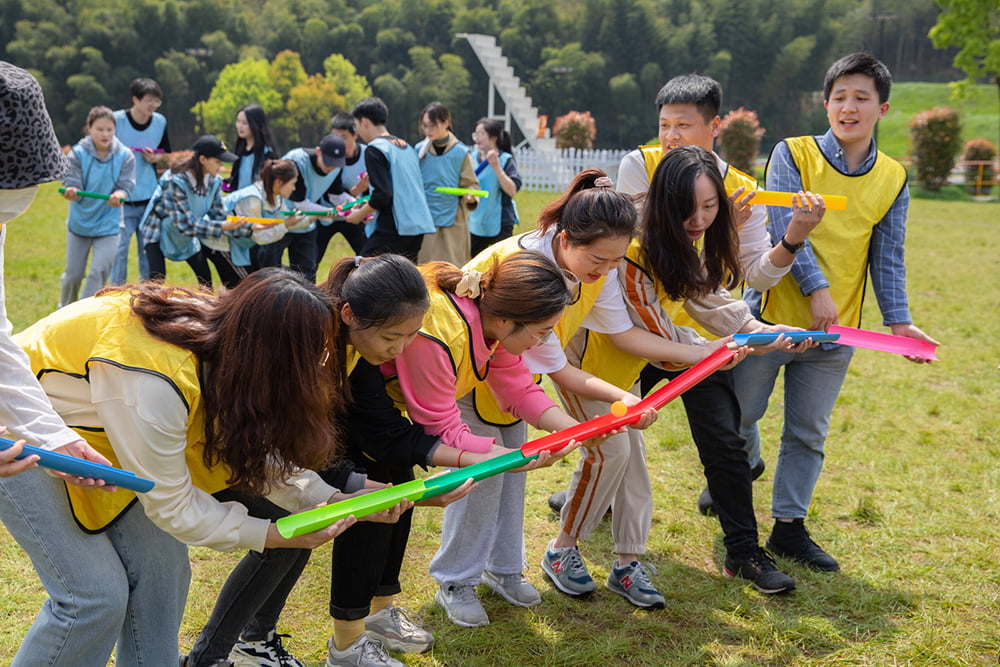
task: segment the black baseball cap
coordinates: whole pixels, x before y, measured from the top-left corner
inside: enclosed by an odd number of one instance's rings
[[[220,159],[224,162],[233,162],[237,159],[236,155],[228,151],[223,141],[214,135],[204,135],[195,141],[192,147],[193,152],[197,156],[203,156]]]
[[[324,165],[331,168],[342,167],[346,164],[346,146],[342,136],[331,133],[324,136],[320,141],[319,148]]]

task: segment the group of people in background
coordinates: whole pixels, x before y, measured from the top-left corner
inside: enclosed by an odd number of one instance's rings
[[[821,469],[830,417],[851,357],[851,347],[786,339],[783,333],[859,324],[866,276],[870,271],[884,322],[895,333],[937,344],[912,323],[907,305],[903,248],[908,200],[905,170],[875,148],[873,126],[887,112],[891,74],[871,55],[855,52],[832,64],[823,83],[829,132],[779,141],[767,168],[766,189],[795,193],[791,209],[754,205],[757,183],[712,152],[720,127],[721,87],[709,77],[690,73],[670,79],[657,95],[658,144],[640,147],[623,158],[616,183],[600,169],[583,170],[527,231],[513,236],[519,178],[508,134],[495,118],[476,121],[470,146],[457,139],[447,107],[434,101],[419,114],[424,139],[414,146],[390,132],[388,106],[373,96],[336,115],[318,145],[277,154],[262,108],[251,103],[237,113],[235,151],[211,134],[197,139],[189,159],[159,174],[171,149],[155,81],[136,79],[129,110],[92,109],[85,137],[64,158],[56,146],[36,81],[4,62],[2,99],[31,131],[18,151],[45,168],[29,174],[3,163],[3,223],[25,210],[36,185],[62,177],[70,207],[60,308],[16,336],[0,311],[0,423],[34,445],[134,472],[155,482],[153,491],[137,494],[91,479],[42,473],[31,456],[17,461],[23,441],[0,452],[0,518],[28,555],[49,595],[12,664],[103,665],[114,650],[117,665],[301,666],[282,642],[278,619],[314,548],[333,541],[327,667],[403,665],[390,652],[430,651],[435,636],[395,602],[415,504],[408,502],[286,539],[274,523],[293,512],[414,480],[414,466],[462,468],[521,448],[529,425],[554,433],[622,404],[628,405],[724,346],[735,350],[732,361],[682,396],[707,483],[696,506],[719,517],[726,552],[721,572],[769,595],[797,588],[774,557],[819,571],[838,571],[839,561],[813,540],[804,522]],[[580,450],[578,468],[549,502],[560,514],[559,527],[543,551],[540,570],[562,594],[585,597],[597,588],[580,548],[610,509],[615,558],[607,569],[606,587],[638,608],[664,608],[655,568],[644,559],[655,507],[643,433],[658,416],[647,410],[634,426],[543,454],[524,466],[417,504],[444,506],[440,547],[429,563],[437,605],[461,628],[491,623],[476,591],[480,583],[511,605],[530,608],[544,599],[529,577],[524,528],[526,473]],[[190,578],[188,545],[248,551],[229,576],[189,655],[180,655],[177,642]],[[781,371],[785,376],[785,421],[774,469],[771,533],[762,547],[753,506],[753,482],[766,470],[757,424]],[[352,249],[317,286],[317,268],[337,232]],[[165,281],[167,260],[189,262],[202,288],[178,288]],[[753,349],[733,344],[735,333],[777,333],[776,341]],[[831,213],[819,192],[847,194],[851,207]],[[132,235],[137,236],[139,282],[126,283]],[[543,374],[553,381],[561,407],[537,383]],[[442,193],[441,187],[487,191],[488,197]],[[226,289],[213,293],[210,261]]]

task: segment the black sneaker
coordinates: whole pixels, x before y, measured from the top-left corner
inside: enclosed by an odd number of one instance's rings
[[[701,514],[708,516],[715,514],[714,502],[711,495],[707,484],[699,496],[697,503],[698,509]],[[751,470],[751,480],[755,481],[764,473],[766,466],[762,459]]]
[[[814,570],[830,572],[839,571],[840,567],[836,560],[811,539],[802,519],[796,519],[791,522],[776,521],[771,534],[766,543],[766,548],[776,555],[799,562]]]
[[[762,593],[769,594],[778,594],[790,592],[796,588],[795,580],[779,570],[776,565],[772,556],[762,548],[758,547],[750,556],[742,560],[732,558],[727,555],[724,570],[724,575],[729,578],[740,578],[748,580],[755,589]]]
[[[560,490],[550,495],[548,499],[548,503],[551,510],[558,515],[561,514],[562,507],[565,505],[568,495],[568,490]],[[605,516],[610,516],[612,509],[609,507],[606,512]]]

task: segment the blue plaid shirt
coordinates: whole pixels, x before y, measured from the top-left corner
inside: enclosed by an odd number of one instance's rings
[[[885,215],[873,228],[869,258],[869,267],[873,287],[885,325],[912,323],[908,305],[904,248],[909,200],[908,185],[904,187]],[[770,191],[797,192],[803,189],[801,176],[786,143],[782,141],[775,146],[769,161],[765,188]],[[798,284],[804,297],[818,289],[830,286],[818,265],[809,241],[797,254],[790,272]],[[844,153],[832,131],[828,130],[822,137],[816,137],[821,152],[830,163],[843,174],[860,175],[868,172],[874,165],[877,153],[874,138],[871,142],[869,153],[856,170],[849,171]],[[779,243],[791,221],[792,208],[769,206],[769,231],[773,245]],[[761,293],[748,288],[745,298],[754,312],[760,314]]]

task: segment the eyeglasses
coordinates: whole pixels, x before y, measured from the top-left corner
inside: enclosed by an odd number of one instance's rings
[[[529,329],[528,325],[522,322],[518,322],[519,325],[525,328],[535,341],[532,347],[537,347],[546,343],[554,333],[554,330],[550,328],[542,334],[536,334]]]
[[[486,136],[486,133],[475,131],[471,132],[471,137],[475,140],[477,140]]]

